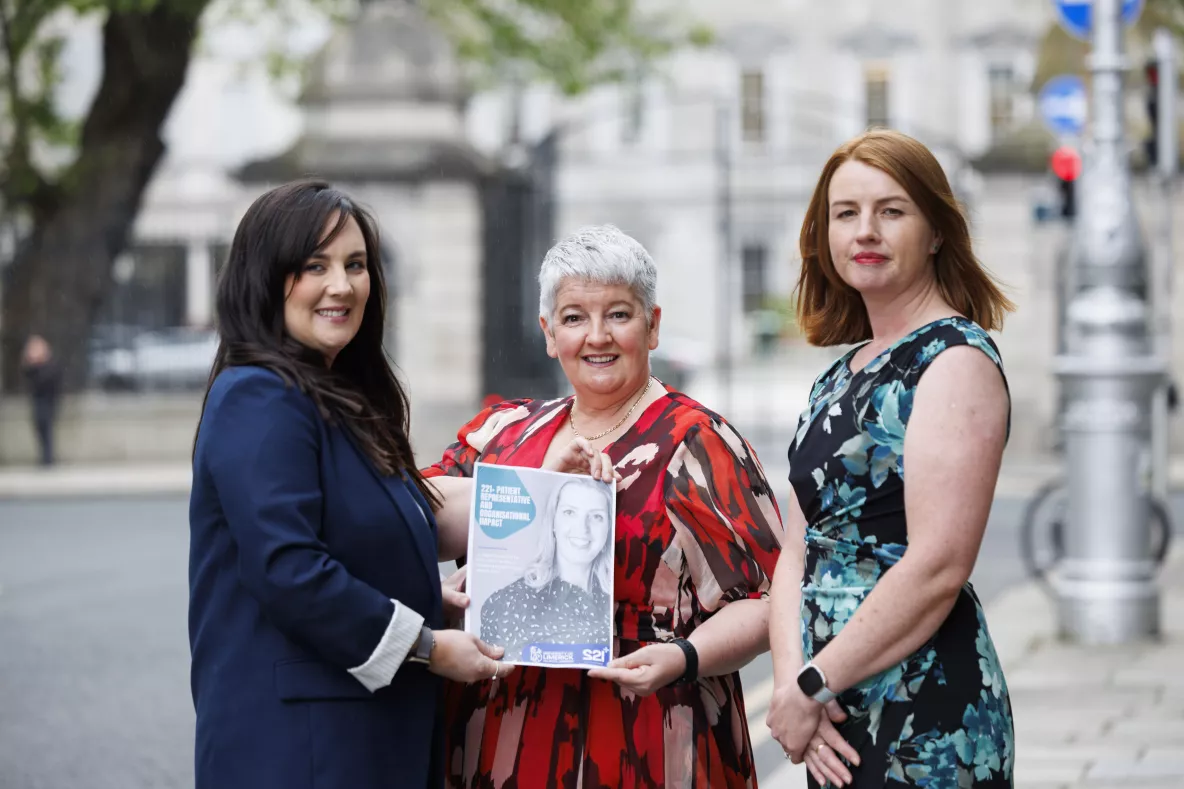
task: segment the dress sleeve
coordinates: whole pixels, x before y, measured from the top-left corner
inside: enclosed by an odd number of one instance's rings
[[[445,449],[441,460],[421,470],[424,477],[450,476],[457,477],[472,477],[475,464],[491,438],[508,425],[528,416],[527,404],[532,401],[523,399],[500,402],[483,410],[458,431],[458,440]]]
[[[988,333],[975,323],[964,320],[951,320],[924,335],[918,340],[918,350],[911,366],[904,379],[905,386],[911,390],[917,386],[921,377],[937,357],[946,349],[963,345],[968,345],[979,349],[992,361],[1000,373],[1010,402],[1010,389],[998,347]],[[1009,401],[1007,433],[1009,439],[1011,426],[1011,410]]]
[[[713,612],[729,601],[767,595],[784,533],[779,510],[760,463],[748,443],[727,423],[715,422],[692,426],[675,452],[665,475],[665,503],[702,609]]]

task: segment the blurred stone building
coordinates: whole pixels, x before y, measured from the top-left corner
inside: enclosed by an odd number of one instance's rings
[[[468,95],[447,46],[408,0],[365,0],[355,21],[332,34],[312,63],[304,92],[295,106],[240,93],[228,66],[209,56],[196,63],[169,130],[171,154],[151,186],[103,323],[157,329],[210,326],[214,277],[245,206],[269,185],[301,175],[327,176],[371,207],[381,225],[390,290],[389,346],[419,409],[415,425],[437,446],[484,395],[549,394],[554,378],[538,348],[532,277],[549,242],[586,223],[613,222],[642,241],[658,260],[664,353],[699,366],[693,393],[709,401],[723,380],[762,381],[748,400],[729,398],[729,417],[779,437],[795,419],[812,376],[834,352],[806,350],[789,330],[799,227],[819,168],[838,143],[872,125],[888,125],[919,137],[935,150],[971,213],[978,251],[1020,306],[998,338],[1007,364],[1015,414],[1011,451],[1042,456],[1054,446],[1056,393],[1049,367],[1057,343],[1058,257],[1064,226],[1033,221],[1033,205],[1049,185],[1041,165],[1053,141],[1035,118],[1033,91],[1039,50],[1054,21],[1048,0],[906,0],[889,4],[859,0],[821,5],[810,0],[685,0],[676,4],[680,17],[704,22],[716,32],[713,46],[677,52],[625,81],[570,100],[541,84],[512,84]],[[785,334],[780,345],[756,341],[769,331]],[[769,360],[761,349],[781,349]]]
[[[818,3],[807,0],[689,0],[678,7],[715,30],[715,45],[681,52],[618,86],[606,86],[572,101],[541,85],[505,88],[476,97],[468,113],[470,136],[483,151],[505,146],[507,130],[519,129],[528,141],[560,129],[557,228],[562,234],[586,223],[613,222],[643,241],[658,261],[664,339],[687,341],[708,362],[757,358],[771,312],[791,325],[792,292],[798,273],[798,236],[803,216],[821,166],[837,144],[871,126],[888,126],[918,137],[936,152],[970,214],[978,253],[1020,306],[998,338],[1007,364],[1015,414],[1010,449],[1021,454],[1047,454],[1055,444],[1056,385],[1050,370],[1058,327],[1058,256],[1066,230],[1061,222],[1034,222],[1034,209],[1050,187],[1045,162],[1056,142],[1037,118],[1034,93],[1041,49],[1056,24],[1047,0],[905,0],[890,4],[867,2]],[[804,402],[810,376],[769,379],[783,393],[774,407],[749,409],[745,423],[785,432]],[[816,371],[837,352],[800,349],[777,361]],[[744,419],[743,397],[724,400]]]

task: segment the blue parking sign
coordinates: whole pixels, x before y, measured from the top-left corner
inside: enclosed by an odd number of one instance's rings
[[[1084,80],[1074,75],[1059,75],[1050,79],[1042,88],[1038,97],[1038,106],[1041,118],[1047,127],[1055,134],[1062,136],[1076,136],[1082,132],[1087,118],[1088,104]]]
[[[1083,40],[1088,40],[1092,29],[1093,0],[1052,0],[1059,20],[1063,28],[1073,36]],[[1122,22],[1129,26],[1139,17],[1144,5],[1144,0],[1122,0]]]

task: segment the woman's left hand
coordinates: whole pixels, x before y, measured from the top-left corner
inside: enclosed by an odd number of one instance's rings
[[[471,602],[469,596],[462,591],[464,587],[467,574],[467,567],[461,567],[451,575],[441,581],[443,612],[446,621],[450,621],[463,618],[465,611]]]
[[[848,786],[853,780],[853,776],[847,764],[858,766],[860,762],[859,754],[843,737],[835,727],[834,723],[844,721],[847,716],[836,701],[831,700],[826,707],[827,714],[822,716],[816,734],[808,744],[804,760],[809,770],[819,784],[823,786],[829,783],[839,787]]]
[[[589,677],[612,681],[640,696],[647,696],[678,678],[686,670],[686,658],[682,650],[677,645],[660,643],[646,646],[628,655],[611,661],[606,667],[588,670]]]
[[[804,694],[794,681],[774,690],[766,720],[767,725],[789,759],[795,764],[801,763],[805,757],[808,744],[818,731],[821,720],[825,713],[825,708]]]

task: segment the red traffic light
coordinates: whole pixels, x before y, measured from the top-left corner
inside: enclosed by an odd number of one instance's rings
[[[1081,157],[1077,150],[1070,146],[1065,145],[1056,149],[1051,156],[1050,162],[1052,171],[1060,180],[1068,182],[1074,181],[1080,176],[1082,168]]]

